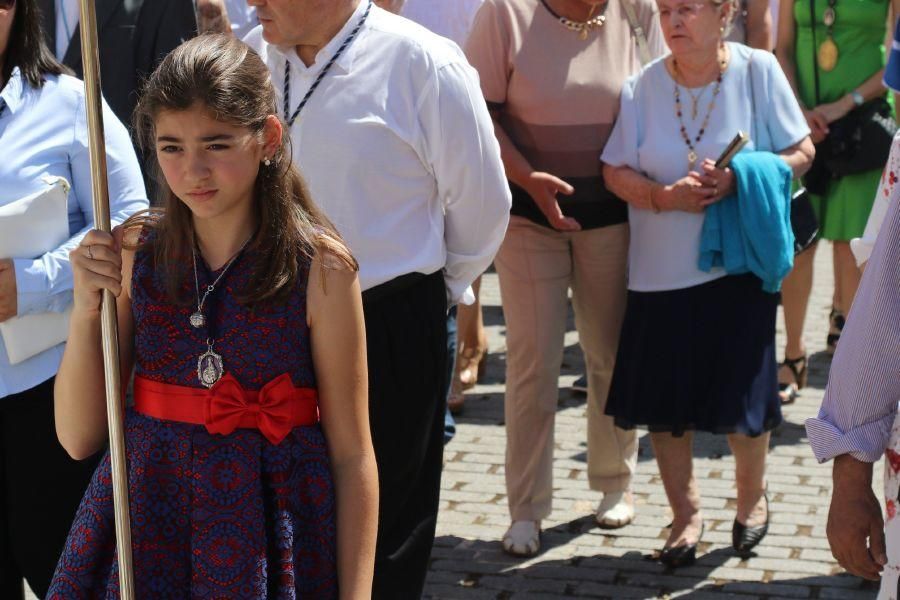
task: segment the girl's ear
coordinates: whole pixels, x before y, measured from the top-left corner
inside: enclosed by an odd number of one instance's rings
[[[269,115],[266,120],[263,132],[263,143],[262,147],[264,156],[270,157],[274,157],[281,145],[282,141],[283,128],[280,120],[274,115]]]

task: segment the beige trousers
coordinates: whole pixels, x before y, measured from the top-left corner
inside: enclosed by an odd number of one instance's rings
[[[619,429],[604,413],[625,305],[628,228],[626,224],[566,234],[540,226],[514,215],[494,264],[498,273],[507,334],[507,361],[505,411],[507,437],[506,454],[506,480],[509,508],[513,520],[541,520],[551,513],[554,422],[558,399],[558,380],[563,353],[569,287],[572,291],[577,329],[585,358],[588,380],[588,471],[590,488],[605,492],[625,491],[629,486],[637,461],[637,432]]]

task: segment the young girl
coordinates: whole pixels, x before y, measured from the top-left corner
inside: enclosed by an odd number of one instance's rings
[[[100,293],[105,288],[116,294],[123,379],[134,371],[134,407],[126,410],[126,438],[136,594],[138,598],[338,598],[362,598],[370,596],[377,517],[377,474],[369,431],[363,318],[355,261],[332,227],[312,204],[286,150],[268,70],[255,53],[228,36],[204,36],[183,44],[169,55],[150,79],[135,116],[145,149],[155,148],[166,209],[127,223],[115,238],[93,230],[71,254],[75,275],[75,297],[69,341],[55,386],[58,438],[74,458],[88,457],[103,447],[107,434],[99,320]],[[82,502],[48,596],[52,598],[118,597],[118,580],[108,455],[100,465]]]

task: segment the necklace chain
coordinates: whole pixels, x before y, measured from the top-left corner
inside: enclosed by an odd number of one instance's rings
[[[298,105],[293,114],[289,113],[290,107],[291,69],[289,61],[285,60],[285,71],[283,97],[284,98],[283,105],[284,119],[288,128],[292,126],[307,103],[333,65],[349,46],[358,34],[363,25],[367,19],[372,7],[372,2],[370,0],[364,13],[357,24],[344,41],[332,57],[320,72],[307,92]]]
[[[195,282],[195,288],[197,300],[197,311],[202,314],[203,306],[209,294],[213,292],[220,281],[224,276],[232,265],[240,255],[253,236],[251,234],[238,250],[229,260],[225,265],[222,271],[212,284],[208,285],[202,297],[200,297],[198,272],[197,269],[196,250],[192,246],[192,259]]]
[[[560,22],[565,27],[570,30],[579,34],[580,39],[586,40],[590,32],[596,29],[600,29],[605,23],[606,17],[604,13],[609,2],[608,0],[604,3],[601,9],[601,14],[592,17],[584,21],[576,21],[562,16],[555,12],[549,5],[546,0],[541,0],[542,4],[548,12]]]
[[[692,171],[698,158],[695,144],[699,144],[705,133],[718,95],[720,91],[723,78],[727,63],[724,58],[719,61],[719,71],[715,81],[715,85],[706,114],[698,132],[693,140],[687,131],[683,117],[680,89],[677,79],[679,72],[677,61],[673,56],[673,67],[676,77],[673,78],[674,82],[674,92],[675,108],[680,127],[680,133],[684,142],[687,146],[689,151],[688,153],[689,169]],[[702,91],[697,101],[702,97]]]

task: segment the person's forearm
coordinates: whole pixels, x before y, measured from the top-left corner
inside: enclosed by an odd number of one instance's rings
[[[778,153],[781,158],[786,162],[793,172],[793,175],[796,179],[805,174],[812,164],[815,154],[815,148],[810,139],[806,137],[802,142]]]
[[[55,380],[54,403],[56,430],[61,444],[72,457],[79,460],[92,455],[102,447],[107,437],[107,428],[104,369],[102,360],[100,318],[99,313],[86,315],[73,312],[71,319],[67,346]]]
[[[339,590],[341,600],[359,600],[371,598],[378,516],[378,483],[376,461],[371,453],[347,457],[332,466],[335,483],[337,506],[337,534]]]
[[[509,137],[494,115],[492,115],[492,119],[494,126],[495,134],[501,149],[501,156],[507,178],[513,183],[524,188],[526,185],[528,177],[534,170],[528,161],[515,145]]]
[[[843,454],[835,457],[833,467],[833,480],[835,487],[854,486],[859,486],[858,489],[868,489],[872,487],[873,463],[861,461],[848,454]]]
[[[617,196],[636,208],[658,212],[662,209],[658,201],[658,197],[664,186],[628,167],[615,167],[608,165],[603,165],[603,172],[604,181],[607,188]]]

